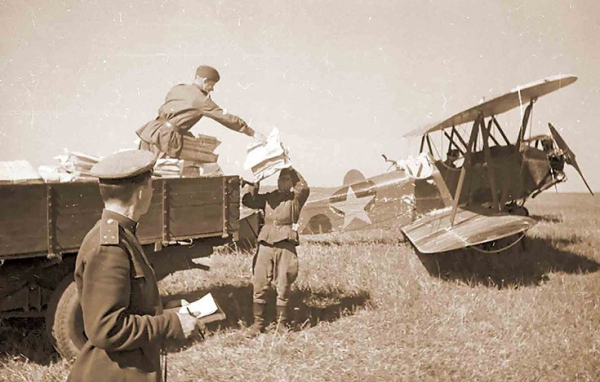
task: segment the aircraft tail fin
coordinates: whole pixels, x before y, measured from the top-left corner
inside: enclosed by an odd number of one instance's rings
[[[364,175],[358,170],[354,169],[350,169],[346,174],[343,181],[343,186],[346,186],[363,181],[366,179]]]

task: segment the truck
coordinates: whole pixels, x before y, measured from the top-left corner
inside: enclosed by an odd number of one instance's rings
[[[67,359],[73,359],[87,340],[83,328],[82,314],[73,277],[77,253],[86,234],[101,217],[103,206],[97,181],[89,179],[65,183],[56,182],[30,181],[23,183],[0,184],[0,318],[17,317],[44,317],[49,340],[61,356]],[[154,267],[158,280],[176,271],[201,266],[191,260],[210,255],[215,247],[231,243],[237,240],[239,229],[240,199],[240,179],[236,175],[199,178],[154,178],[154,192],[150,209],[140,220],[137,235]]]

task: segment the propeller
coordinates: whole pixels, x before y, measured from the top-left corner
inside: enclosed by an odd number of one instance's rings
[[[566,163],[574,167],[581,177],[592,196],[594,194],[586,180],[576,160],[576,157],[574,153],[568,146],[557,130],[552,124],[548,123],[549,128],[554,139],[557,145],[564,155]]]

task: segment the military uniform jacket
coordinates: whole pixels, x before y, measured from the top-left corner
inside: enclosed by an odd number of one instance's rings
[[[136,223],[125,216],[105,210],[101,219],[85,237],[76,261],[75,279],[83,315],[85,333],[88,339],[71,370],[69,381],[111,381],[161,381],[160,351],[165,339],[186,339],[176,313],[163,313],[155,275],[135,235]]]
[[[260,209],[264,210],[265,217],[264,225],[261,230],[257,240],[271,245],[281,241],[287,240],[297,245],[299,244],[299,239],[296,227],[301,210],[309,196],[310,190],[308,185],[304,178],[296,170],[299,180],[294,186],[292,191],[283,191],[277,190],[264,194],[258,194],[258,187],[249,186],[246,191],[242,199],[242,203],[249,208]]]
[[[183,135],[193,136],[189,131],[204,115],[235,131],[242,132],[250,129],[246,122],[240,118],[223,110],[211,99],[210,95],[201,90],[196,84],[180,84],[173,87],[166,96],[164,104],[159,109],[157,119],[149,122],[137,130],[137,134],[144,142],[154,145],[161,151],[172,157],[178,158],[183,146]]]

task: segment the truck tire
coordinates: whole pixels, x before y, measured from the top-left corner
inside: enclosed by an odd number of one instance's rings
[[[51,297],[46,314],[46,331],[50,341],[59,354],[65,359],[72,361],[76,358],[80,350],[87,341],[84,331],[82,311],[79,302],[75,283],[72,273],[60,282]]]

